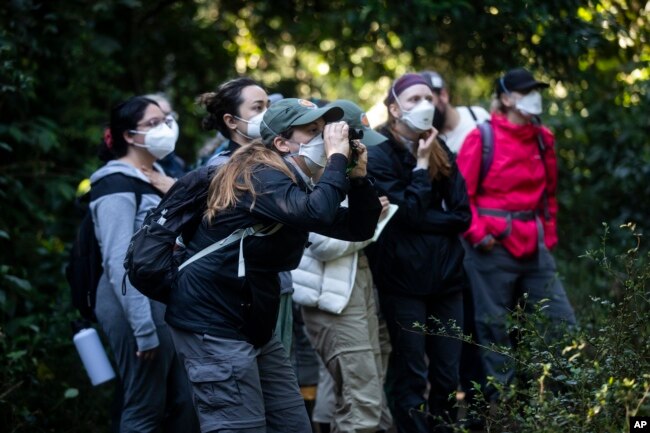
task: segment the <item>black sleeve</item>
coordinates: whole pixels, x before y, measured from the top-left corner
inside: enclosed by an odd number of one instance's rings
[[[443,142],[440,143],[447,152],[452,166],[449,178],[432,183],[427,170],[414,170],[408,183],[403,179],[408,177],[399,175],[400,171],[406,169],[400,165],[398,159],[383,149],[372,149],[369,153],[369,171],[377,180],[377,189],[388,196],[389,200],[399,206],[395,219],[401,225],[413,230],[436,234],[462,233],[468,228],[471,221],[469,202],[464,180],[455,162],[455,158]],[[431,206],[432,188],[441,187],[447,210],[437,209]]]
[[[363,241],[369,239],[373,236],[382,208],[376,191],[371,180],[367,177],[359,179],[354,179],[350,181],[351,185],[348,195],[348,208],[340,207],[333,225],[323,226],[311,231],[333,238],[350,241]]]
[[[387,147],[388,143],[369,149],[368,173],[375,178],[375,186],[381,195],[386,195],[391,203],[397,204],[399,208],[394,218],[399,224],[414,226],[420,224],[430,203],[431,182],[429,178],[427,170],[422,169],[414,170],[410,174],[406,173],[402,174],[406,170],[411,170],[407,167],[403,167],[398,158]]]
[[[349,240],[364,240],[371,237],[378,218],[378,211],[373,223],[367,215],[372,215],[381,206],[372,185],[356,186],[352,188],[346,174],[347,159],[344,155],[334,154],[329,160],[323,174],[312,191],[306,191],[280,171],[266,167],[260,169],[255,175],[257,196],[254,202],[250,204],[250,197],[243,198],[241,205],[251,207],[251,212],[255,215],[307,231],[320,232],[327,230],[337,233],[339,238]],[[350,209],[340,208],[340,204],[348,193],[350,190]],[[356,224],[351,219],[358,219]],[[368,228],[372,224],[372,231]],[[366,195],[370,197],[358,197]]]
[[[469,198],[466,188],[464,179],[455,162],[452,159],[452,169],[449,177],[440,182],[441,193],[445,203],[446,210],[435,209],[433,208],[427,210],[423,219],[418,225],[418,228],[429,233],[442,234],[461,233],[467,230],[471,222],[471,211],[469,205]]]

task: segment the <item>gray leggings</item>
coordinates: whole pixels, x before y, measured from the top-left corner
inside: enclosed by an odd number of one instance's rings
[[[478,251],[464,242],[466,253],[464,263],[470,282],[475,313],[476,337],[479,343],[488,346],[492,343],[502,346],[511,347],[511,342],[507,327],[507,318],[521,299],[523,294],[527,294],[526,309],[530,310],[543,299],[547,299],[543,313],[556,325],[575,325],[576,319],[562,283],[556,274],[556,267],[553,257],[546,248],[541,249],[538,254],[529,259],[516,259],[503,246],[497,245],[489,252]],[[494,351],[481,349],[480,354],[484,372],[483,383],[488,376],[494,377],[498,383],[507,384],[514,378],[514,371],[508,357]]]
[[[163,319],[166,306],[151,300],[151,310],[160,344],[154,359],[146,361],[136,357],[137,345],[131,328],[121,305],[111,290],[98,290],[97,306],[95,311],[99,322],[108,340],[114,356],[121,382],[121,395],[115,396],[122,402],[118,421],[120,433],[145,433],[149,432],[186,433],[198,432],[198,424],[194,410],[191,404],[191,396],[185,372],[176,354],[169,330]]]

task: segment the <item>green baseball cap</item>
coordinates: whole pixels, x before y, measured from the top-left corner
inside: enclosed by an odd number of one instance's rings
[[[267,145],[271,144],[274,138],[293,126],[299,126],[308,124],[320,118],[324,119],[326,123],[340,120],[343,116],[343,109],[336,107],[326,107],[320,108],[314,103],[304,99],[290,98],[286,98],[272,104],[268,109],[264,115],[260,126],[260,130],[263,141]]]
[[[334,107],[342,109],[344,114],[342,120],[346,122],[352,129],[363,131],[363,138],[359,140],[367,146],[375,146],[387,140],[387,137],[375,131],[371,128],[366,114],[358,105],[351,101],[340,99],[329,104],[325,107]]]

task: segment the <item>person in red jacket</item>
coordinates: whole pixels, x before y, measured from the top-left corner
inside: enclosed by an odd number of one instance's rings
[[[531,309],[543,299],[548,300],[543,311],[554,323],[575,324],[575,317],[564,288],[556,273],[555,263],[550,251],[557,243],[556,217],[558,208],[556,196],[557,165],[553,133],[539,124],[537,116],[542,113],[542,99],[539,90],[549,85],[536,80],[530,72],[522,68],[509,71],[496,81],[496,100],[490,122],[493,139],[491,164],[484,156],[481,132],[478,127],[468,135],[458,156],[457,164],[465,179],[472,213],[471,227],[464,233],[465,268],[470,281],[474,302],[477,339],[481,345],[511,346],[507,325],[507,316],[522,298],[527,293],[526,308]],[[514,375],[514,369],[506,356],[491,350],[481,350],[484,386],[488,376],[503,384],[509,383]],[[492,387],[486,387],[488,397],[493,399],[498,396]]]

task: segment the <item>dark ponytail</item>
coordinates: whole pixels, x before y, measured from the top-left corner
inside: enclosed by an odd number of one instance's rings
[[[231,138],[231,133],[224,121],[222,117],[226,114],[240,116],[239,106],[244,102],[241,93],[244,88],[250,86],[255,86],[262,87],[258,82],[248,77],[240,77],[221,84],[216,91],[202,94],[196,98],[196,103],[206,109],[208,113],[202,120],[202,126],[204,130],[218,130],[225,138]]]

